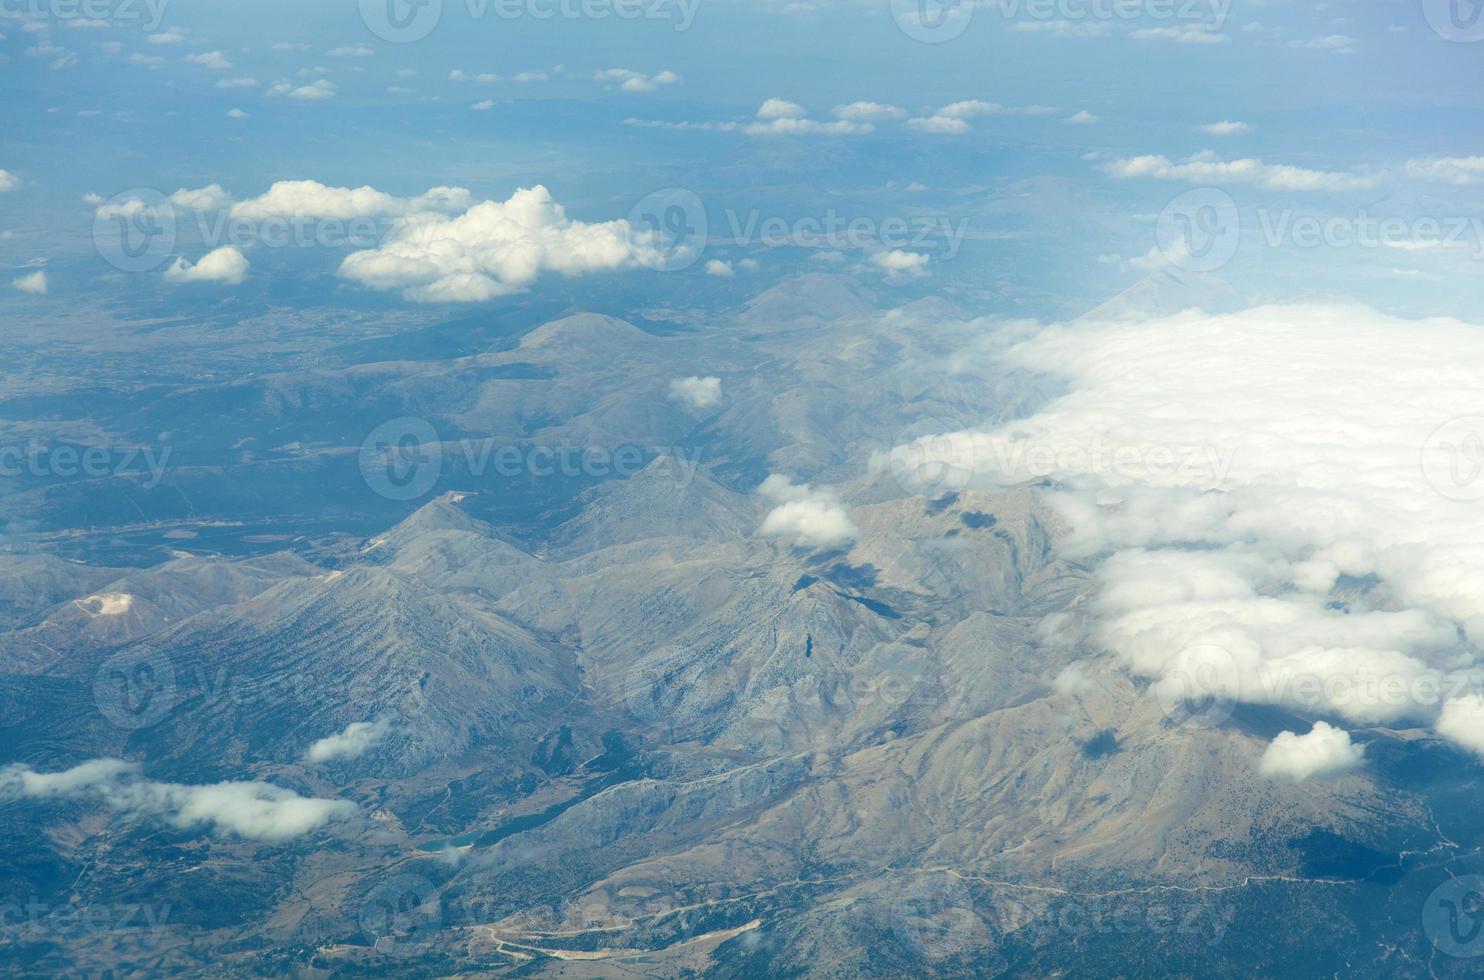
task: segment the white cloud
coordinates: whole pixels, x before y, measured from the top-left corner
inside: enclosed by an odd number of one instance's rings
[[[731,278],[736,274],[730,262],[719,260],[711,260],[706,263],[705,270],[706,274],[710,276],[722,278]]]
[[[1229,38],[1210,25],[1171,26],[1133,30],[1129,36],[1139,40],[1166,40],[1184,44],[1216,44],[1228,42]]]
[[[232,78],[219,80],[216,84],[217,88],[226,90],[235,89],[254,88],[260,84],[256,78],[238,77]]]
[[[1314,777],[1330,776],[1352,770],[1362,762],[1363,746],[1352,745],[1350,734],[1319,720],[1308,734],[1302,735],[1287,731],[1276,736],[1265,751],[1260,762],[1259,771],[1265,776],[1298,782]]]
[[[758,109],[756,115],[757,119],[784,119],[801,118],[806,115],[806,110],[798,104],[777,98],[769,98]]]
[[[1219,136],[1245,135],[1251,132],[1254,127],[1244,122],[1225,120],[1199,126],[1198,130],[1208,135]]]
[[[374,55],[374,50],[365,45],[335,47],[326,53],[329,58],[359,58],[370,57]]]
[[[969,124],[961,119],[941,116],[915,118],[908,120],[908,126],[921,132],[943,135],[956,135],[969,132],[970,128]]]
[[[1467,185],[1484,179],[1484,156],[1410,160],[1406,163],[1406,171],[1410,176],[1423,179],[1448,182],[1459,185]]]
[[[222,246],[206,254],[194,266],[179,256],[164,274],[165,281],[175,284],[209,282],[237,285],[244,281],[249,268],[248,261],[239,249],[233,246]]]
[[[390,730],[390,723],[385,718],[372,722],[357,722],[349,724],[342,732],[317,740],[307,750],[305,758],[307,762],[316,764],[334,760],[349,760],[357,758],[384,739]]]
[[[496,103],[492,100],[487,99],[472,104],[471,109],[478,111],[487,111],[492,110]]]
[[[186,39],[186,34],[182,29],[172,28],[163,31],[147,35],[146,39],[148,43],[157,45],[183,43]]]
[[[338,274],[374,289],[400,289],[409,300],[424,302],[479,302],[525,289],[547,270],[571,276],[664,263],[655,231],[632,228],[625,220],[589,224],[572,220],[551,197],[545,186],[516,190],[508,201],[483,201],[454,218],[430,213],[409,214],[398,223],[380,248],[352,253],[342,263]]]
[[[180,830],[205,829],[208,833],[273,842],[290,840],[356,816],[359,811],[352,802],[299,796],[291,791],[262,782],[230,782],[190,786],[143,779],[139,765],[115,759],[97,759],[57,773],[38,773],[19,763],[0,769],[0,799],[92,799],[129,816],[157,819]]]
[[[1484,328],[1445,319],[1406,321],[1355,306],[1307,304],[1261,307],[1226,317],[1192,311],[1146,322],[1099,322],[1049,327],[1000,356],[1019,368],[1064,378],[1068,391],[1028,418],[955,440],[950,465],[970,464],[972,486],[1002,486],[1049,479],[1048,501],[1068,530],[1059,553],[1093,568],[1098,590],[1085,608],[1079,642],[1110,655],[1167,695],[1198,681],[1202,692],[1372,724],[1436,725],[1440,734],[1472,748],[1484,747],[1484,703],[1458,699],[1445,708],[1448,691],[1484,685],[1484,430],[1477,393],[1484,380]]]
[[[280,82],[267,91],[270,96],[285,96],[292,99],[304,101],[320,101],[334,98],[337,93],[336,86],[327,80],[321,79],[307,85],[296,87],[287,82]]]
[[[232,205],[231,217],[235,219],[260,220],[281,218],[350,220],[355,218],[408,215],[423,212],[449,212],[467,209],[472,199],[468,189],[438,186],[417,197],[399,198],[367,186],[352,189],[328,186],[313,180],[277,181],[261,196]]]
[[[1068,118],[1064,121],[1070,124],[1079,125],[1083,125],[1094,124],[1100,121],[1099,117],[1085,110],[1081,110]]]
[[[893,276],[926,276],[931,257],[926,254],[897,249],[872,254],[868,260],[871,264]]]
[[[599,81],[619,83],[621,90],[628,92],[647,92],[656,90],[660,86],[678,84],[681,80],[680,76],[670,71],[662,71],[653,75],[646,75],[627,69],[607,69],[596,73],[595,78]]]
[[[248,114],[239,108],[234,108],[229,110],[226,114],[227,118],[238,119],[247,118]]]
[[[213,51],[187,55],[186,60],[212,70],[230,70],[234,65],[219,51]]]
[[[172,204],[183,209],[201,212],[221,210],[232,205],[232,196],[216,183],[194,190],[182,188],[170,195],[169,199]]]
[[[1377,182],[1374,178],[1339,172],[1321,171],[1288,165],[1268,164],[1261,159],[1251,158],[1226,161],[1220,159],[1211,151],[1203,151],[1177,163],[1161,155],[1150,155],[1114,161],[1107,166],[1108,173],[1119,178],[1147,178],[1209,184],[1252,184],[1266,189],[1291,191],[1312,190],[1338,191],[1374,188]]]
[[[798,485],[782,475],[775,474],[769,476],[758,489],[760,494],[777,505],[768,514],[759,529],[760,535],[790,539],[797,547],[836,547],[855,539],[859,533],[835,492],[829,488],[812,488],[807,485]]]
[[[673,380],[670,385],[670,398],[679,401],[696,410],[710,409],[720,403],[722,395],[721,380],[715,377],[701,377],[694,376]]]
[[[12,191],[16,189],[20,186],[20,179],[12,173],[4,169],[0,169],[0,193]]]
[[[43,295],[47,293],[49,288],[48,279],[45,270],[38,271],[19,277],[13,281],[13,287],[22,292],[33,295]]]
[[[854,121],[880,121],[900,119],[906,117],[906,112],[896,106],[868,101],[858,101],[849,104],[838,106],[832,111],[836,118]]]
[[[1476,694],[1470,694],[1451,699],[1445,703],[1436,726],[1440,735],[1478,755],[1484,756],[1484,698]]]
[[[1308,40],[1290,42],[1290,47],[1300,49],[1326,51],[1344,54],[1353,53],[1355,43],[1354,39],[1344,35],[1329,35]]]
[[[872,133],[875,129],[871,123],[842,119],[829,122],[821,122],[805,118],[806,113],[803,107],[780,99],[773,98],[765,101],[756,113],[758,121],[747,125],[743,131],[749,135],[855,135]]]

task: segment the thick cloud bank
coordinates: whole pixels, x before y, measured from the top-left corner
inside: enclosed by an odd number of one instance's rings
[[[1461,746],[1484,754],[1484,717],[1477,640],[1484,632],[1484,422],[1484,329],[1451,320],[1404,321],[1350,306],[1295,305],[1258,308],[1225,317],[1192,312],[1150,322],[1077,324],[1044,329],[1009,352],[1020,367],[1066,379],[1068,392],[1031,417],[989,432],[949,434],[892,451],[912,459],[935,453],[967,482],[1007,484],[1049,475],[1057,485],[1051,496],[1071,529],[1064,550],[1096,565],[1101,584],[1083,642],[1090,651],[1110,653],[1166,696],[1214,694],[1367,724],[1424,724]]]
[[[90,799],[100,801],[111,809],[137,817],[157,819],[181,830],[203,829],[212,834],[275,842],[289,840],[358,814],[355,804],[344,801],[302,797],[286,789],[260,782],[228,782],[205,785],[188,785],[158,782],[143,778],[138,764],[115,759],[96,759],[58,773],[39,773],[19,764],[0,768],[0,802],[17,799]]]

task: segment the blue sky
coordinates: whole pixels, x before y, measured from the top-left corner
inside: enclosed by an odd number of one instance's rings
[[[1210,188],[1230,198],[1241,247],[1212,271],[1250,298],[1341,297],[1411,314],[1476,312],[1484,226],[1475,207],[1480,97],[1473,68],[1484,45],[1440,37],[1446,3],[1309,3],[1243,0],[1005,0],[949,7],[943,29],[915,20],[917,4],[850,0],[799,3],[649,0],[613,15],[606,0],[444,0],[426,36],[400,43],[384,38],[385,0],[328,3],[84,0],[5,0],[0,72],[7,123],[0,158],[13,189],[0,194],[0,264],[19,275],[46,265],[47,293],[7,290],[1,303],[22,312],[121,291],[162,309],[230,299],[407,303],[391,292],[322,291],[349,249],[243,247],[250,270],[241,282],[161,285],[159,268],[121,281],[93,244],[97,204],[142,188],[165,194],[215,185],[242,202],[287,179],[414,197],[435,186],[467,187],[474,200],[504,201],[518,188],[543,185],[575,221],[621,221],[651,191],[683,187],[703,203],[711,239],[685,268],[664,275],[639,263],[607,269],[592,287],[661,299],[684,277],[706,302],[744,298],[797,271],[832,269],[905,296],[944,295],[972,312],[1052,317],[1084,310],[1157,269],[1190,265],[1158,231],[1182,193]],[[834,250],[795,233],[834,219],[909,232]],[[771,220],[788,228],[795,244],[730,240]],[[219,242],[201,240],[184,221],[176,253],[192,264]],[[525,296],[582,279],[543,272],[514,291]],[[1367,244],[1390,221],[1385,244]]]

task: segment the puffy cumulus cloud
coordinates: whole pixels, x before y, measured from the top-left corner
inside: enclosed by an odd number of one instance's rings
[[[186,60],[212,70],[228,70],[235,66],[219,51],[213,51],[187,55]]]
[[[907,120],[911,128],[927,133],[953,135],[965,133],[971,129],[968,120],[982,116],[1010,115],[1015,116],[1038,116],[1054,114],[1057,110],[1053,107],[1036,105],[1020,107],[1013,107],[980,100],[963,100],[943,106],[931,115]]]
[[[670,385],[670,398],[681,402],[694,410],[704,410],[714,407],[720,403],[722,395],[722,388],[720,379],[716,377],[702,377],[692,376],[672,381]]]
[[[211,834],[274,842],[290,840],[358,815],[358,807],[347,801],[303,797],[291,791],[262,782],[230,782],[202,785],[187,785],[153,781],[143,778],[139,765],[115,759],[97,759],[58,773],[38,773],[23,765],[10,765],[0,770],[0,800],[33,799],[91,799],[130,816],[159,820],[180,830],[202,829]]]
[[[234,219],[251,220],[286,219],[318,219],[351,220],[359,218],[402,216],[425,212],[448,212],[466,210],[471,202],[470,192],[462,188],[436,186],[418,197],[399,198],[367,186],[356,188],[331,187],[312,180],[275,182],[264,195],[234,204],[229,215]]]
[[[773,474],[760,485],[758,493],[776,505],[767,515],[759,529],[761,535],[788,539],[800,547],[836,547],[855,539],[859,533],[835,492],[829,488],[814,488],[794,483],[782,475]]]
[[[1231,136],[1248,134],[1253,130],[1252,126],[1244,122],[1223,120],[1197,127],[1200,132],[1214,136]]]
[[[1448,182],[1459,185],[1471,184],[1484,179],[1484,156],[1409,160],[1406,165],[1406,171],[1411,176],[1423,179]]]
[[[653,75],[647,75],[627,69],[605,69],[594,74],[597,81],[616,83],[623,92],[651,92],[662,86],[677,84],[681,81],[681,76],[671,71],[662,71]]]
[[[307,85],[301,86],[296,86],[288,82],[280,82],[269,89],[267,94],[271,96],[282,96],[301,101],[321,101],[334,98],[337,94],[337,87],[331,82],[323,78]]]
[[[1351,770],[1360,765],[1363,757],[1363,746],[1354,745],[1348,733],[1319,720],[1308,734],[1300,735],[1286,730],[1276,736],[1265,751],[1261,759],[1259,769],[1264,776],[1300,782],[1313,777],[1331,776]]]
[[[877,268],[887,272],[890,277],[913,277],[925,275],[931,258],[926,254],[896,249],[876,253],[867,260]]]
[[[1091,565],[1099,590],[1081,612],[1080,643],[1112,656],[1165,694],[1210,694],[1375,724],[1433,725],[1442,736],[1476,749],[1484,745],[1484,704],[1460,695],[1484,684],[1479,642],[1484,630],[1484,428],[1477,393],[1484,384],[1484,328],[1446,319],[1403,321],[1357,306],[1296,303],[1216,317],[1195,311],[1149,321],[1087,322],[1041,328],[995,356],[1026,370],[1063,379],[1066,391],[1026,419],[949,439],[942,464],[971,470],[965,485],[991,487],[1050,479],[1047,497],[1068,530],[1059,543],[1062,556]],[[935,463],[928,441],[912,449],[919,466]]]
[[[731,263],[723,260],[709,260],[705,266],[705,271],[707,275],[720,278],[731,278],[735,276],[735,271]]]
[[[1260,159],[1221,160],[1213,151],[1206,150],[1177,163],[1162,155],[1148,155],[1114,161],[1108,164],[1106,170],[1114,177],[1127,179],[1144,178],[1207,184],[1249,184],[1272,190],[1297,191],[1338,191],[1368,189],[1377,186],[1375,178],[1339,172],[1313,170],[1289,165],[1269,164]]]
[[[867,101],[858,101],[849,104],[838,106],[832,111],[836,118],[855,121],[879,121],[903,119],[907,112],[895,106]]]
[[[343,261],[338,274],[374,289],[401,289],[406,298],[420,302],[477,302],[523,290],[547,270],[571,276],[643,266],[657,267],[664,261],[653,229],[636,229],[623,220],[588,224],[570,219],[543,186],[516,190],[508,201],[482,201],[456,217],[425,213],[410,214],[398,222],[380,248],[352,253]]]
[[[1085,110],[1081,110],[1065,119],[1066,123],[1074,125],[1089,125],[1098,123],[1101,118]]]
[[[1484,698],[1476,694],[1469,694],[1447,700],[1444,705],[1436,725],[1438,734],[1480,756],[1484,756]]]
[[[222,246],[208,253],[193,265],[183,258],[177,257],[174,263],[165,270],[164,277],[166,282],[177,284],[190,283],[217,283],[235,285],[243,282],[249,269],[249,262],[240,250],[234,246]]]
[[[852,135],[866,134],[874,131],[874,126],[868,122],[844,118],[823,122],[806,118],[806,110],[798,104],[771,97],[761,105],[756,114],[757,121],[744,127],[743,131],[749,135]]]
[[[316,764],[337,760],[350,760],[360,757],[369,749],[384,740],[391,728],[389,720],[380,719],[370,722],[357,722],[349,724],[343,731],[315,741],[306,752],[305,758],[307,762]]]
[[[201,212],[216,211],[229,207],[232,203],[232,196],[216,183],[195,190],[182,188],[170,195],[169,200],[173,205],[188,210]]]
[[[14,280],[12,284],[19,291],[33,295],[45,295],[49,289],[49,283],[45,270],[38,271],[22,276]]]
[[[1183,44],[1218,44],[1227,42],[1230,38],[1218,30],[1214,25],[1198,24],[1191,25],[1145,28],[1132,31],[1129,36],[1139,40],[1165,40]]]
[[[0,169],[0,193],[8,192],[17,189],[20,185],[20,180],[12,173],[4,169]]]
[[[806,114],[806,110],[799,104],[777,98],[769,98],[761,105],[756,114],[757,118],[762,120],[791,118],[803,118]]]

